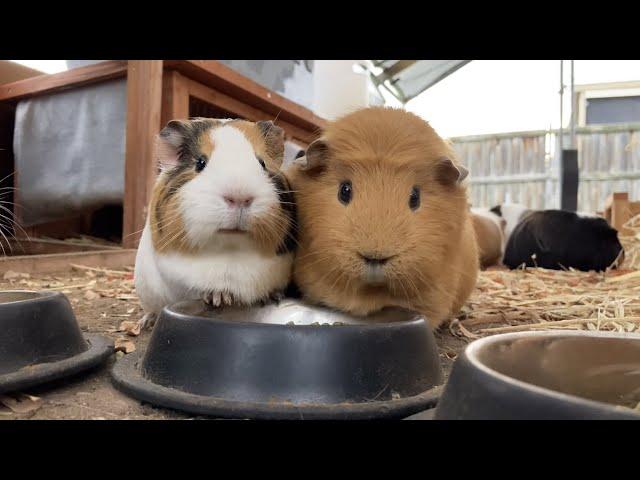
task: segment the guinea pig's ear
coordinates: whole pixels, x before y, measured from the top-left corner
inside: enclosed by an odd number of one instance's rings
[[[189,132],[189,125],[187,121],[179,120],[172,120],[163,128],[156,138],[156,154],[158,165],[161,170],[168,170],[178,165],[180,157],[181,149],[184,144]]]
[[[280,127],[275,125],[273,121],[258,121],[256,123],[262,134],[265,140],[265,142],[269,155],[277,166],[279,168],[283,162],[284,152],[284,138],[285,134],[283,129]]]
[[[297,156],[293,162],[293,164],[298,166],[301,170],[309,172],[318,172],[325,168],[329,155],[329,147],[325,140],[321,139],[317,139],[309,145],[304,155]]]
[[[468,170],[464,167],[460,165],[456,165],[449,157],[441,157],[437,160],[436,167],[436,178],[439,183],[446,186],[452,186],[456,184],[460,184],[468,175]]]

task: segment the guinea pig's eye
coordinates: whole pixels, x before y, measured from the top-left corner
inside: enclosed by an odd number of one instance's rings
[[[419,207],[420,203],[420,191],[418,187],[414,186],[412,189],[409,200],[409,205],[412,210],[416,210]]]
[[[344,204],[348,204],[351,200],[352,196],[352,187],[351,182],[345,181],[340,184],[338,195],[339,200]]]
[[[197,172],[201,172],[205,167],[207,163],[207,158],[205,155],[201,155],[196,161],[196,170]]]
[[[264,170],[266,170],[266,166],[265,163],[261,157],[257,156],[256,155],[257,160]]]

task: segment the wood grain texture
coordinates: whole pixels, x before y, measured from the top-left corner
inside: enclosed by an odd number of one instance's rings
[[[171,70],[165,70],[163,75],[162,100],[161,127],[164,127],[170,120],[177,119],[186,119],[190,116],[189,111],[189,102],[188,79],[184,78],[179,72]]]
[[[162,98],[163,63],[161,60],[141,61],[136,60],[128,62],[127,81],[127,114],[126,137],[124,206],[123,233],[123,247],[128,248],[136,248],[146,219],[146,208],[149,202],[154,181],[157,171],[154,153],[155,137],[160,130]]]
[[[214,60],[173,60],[165,62],[168,68],[172,68],[179,71],[185,76],[204,85],[211,87],[219,92],[234,98],[242,100],[246,104],[305,130],[312,131],[322,128],[325,124],[325,120],[318,116],[308,109],[266,88],[219,62]]]
[[[203,101],[233,113],[244,119],[252,121],[267,120],[276,120],[276,124],[283,128],[289,137],[296,140],[300,143],[307,145],[317,138],[318,135],[315,129],[310,131],[283,120],[281,117],[276,118],[272,115],[230,96],[192,80],[188,80],[188,89],[189,95]]]
[[[42,75],[6,84],[0,86],[0,101],[15,101],[38,95],[46,94],[64,90],[121,77],[127,75],[127,61],[106,61],[84,67],[77,68],[55,74]]]
[[[135,261],[136,249],[120,249],[118,250],[107,250],[67,253],[15,256],[0,257],[0,275],[10,270],[25,273],[46,273],[64,271],[72,269],[71,264],[79,264],[89,266],[96,266],[113,269],[133,265]]]

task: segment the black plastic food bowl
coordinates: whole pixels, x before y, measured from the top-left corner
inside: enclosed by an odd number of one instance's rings
[[[104,337],[96,335],[82,335],[68,299],[60,292],[3,291],[0,294],[0,393],[20,390],[81,372],[97,365],[106,360],[113,351],[113,343]]]
[[[390,309],[364,319],[290,300],[281,303],[248,309],[234,308],[211,310],[198,301],[180,303],[164,309],[157,322],[144,355],[135,352],[117,361],[113,370],[114,383],[120,389],[138,399],[153,404],[198,414],[229,418],[278,419],[362,419],[404,417],[434,406],[443,379],[435,340],[424,319],[406,310]]]
[[[481,339],[471,343],[456,361],[433,416],[436,420],[459,419],[562,419],[566,420],[589,419],[640,419],[640,411],[633,411],[640,403],[640,335],[602,332],[550,331],[546,332],[526,332],[498,335]]]

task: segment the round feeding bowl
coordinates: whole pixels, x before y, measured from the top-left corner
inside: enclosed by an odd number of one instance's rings
[[[434,419],[566,419],[640,419],[640,366],[640,335],[619,333],[571,331],[549,331],[545,332],[524,332],[498,335],[481,339],[470,344],[455,363],[434,415]]]
[[[423,318],[405,310],[389,309],[364,319],[290,300],[281,303],[251,308],[208,309],[201,301],[184,302],[165,308],[158,318],[145,354],[135,352],[117,361],[112,373],[115,385],[126,393],[149,403],[199,414],[231,418],[281,419],[362,419],[406,416],[434,406],[442,374],[435,340]]]
[[[0,295],[0,393],[20,390],[71,375],[100,364],[113,352],[113,343],[106,338],[96,335],[83,335],[78,325],[70,304],[65,296],[58,292],[2,291]]]

